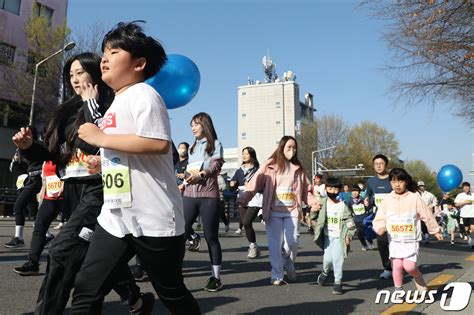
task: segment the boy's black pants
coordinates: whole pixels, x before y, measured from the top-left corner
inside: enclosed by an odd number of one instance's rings
[[[129,234],[122,238],[115,237],[107,232],[98,224],[92,238],[90,247],[81,269],[76,278],[71,310],[71,314],[91,314],[98,295],[102,296],[109,291],[116,278],[120,273],[112,272],[114,266],[126,266],[127,262],[136,254],[139,258],[150,279],[150,280],[160,299],[172,314],[200,314],[199,306],[194,298],[184,285],[182,273],[182,265],[184,254],[185,236],[161,237],[134,237]]]

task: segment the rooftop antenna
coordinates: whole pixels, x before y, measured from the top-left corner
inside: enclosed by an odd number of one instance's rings
[[[276,72],[276,64],[274,64],[271,57],[270,56],[269,49],[267,49],[267,55],[263,57],[262,62],[264,68],[265,78],[265,83],[269,83],[274,82],[278,79],[278,76]]]

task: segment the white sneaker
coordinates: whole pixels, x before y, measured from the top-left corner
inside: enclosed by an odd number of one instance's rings
[[[368,249],[368,247],[364,246],[362,247],[362,251],[367,251]]]
[[[250,245],[249,248],[247,257],[250,259],[254,259],[260,256],[260,250],[257,245]]]
[[[390,279],[392,276],[392,272],[388,270],[384,270],[380,275],[379,278],[382,279]]]
[[[242,231],[240,228],[236,230],[235,233],[235,234],[240,235],[242,235]]]
[[[368,249],[371,250],[375,249],[374,248],[374,245],[369,243],[368,245]]]
[[[470,237],[469,236],[468,243],[468,247],[470,247],[474,246],[474,239],[473,239]]]

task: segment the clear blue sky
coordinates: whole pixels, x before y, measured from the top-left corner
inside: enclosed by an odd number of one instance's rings
[[[246,84],[248,76],[258,81],[264,79],[261,61],[268,48],[280,75],[289,69],[296,73],[302,99],[305,92],[314,93],[318,116],[335,113],[352,125],[364,120],[373,121],[395,133],[402,152],[401,158],[405,160],[422,159],[433,171],[448,163],[457,165],[463,171],[464,179],[473,182],[473,178],[468,176],[468,171],[473,168],[473,131],[459,119],[449,114],[449,103],[444,103],[434,110],[428,105],[408,108],[401,104],[394,107],[394,100],[385,95],[389,82],[386,74],[381,70],[388,60],[388,50],[381,38],[381,31],[384,27],[383,22],[370,17],[365,10],[356,9],[357,1],[250,0],[204,1],[120,0],[69,0],[68,21],[73,33],[86,29],[92,24],[99,22],[108,29],[120,21],[146,20],[145,30],[163,43],[167,53],[181,54],[190,58],[198,65],[201,75],[201,85],[199,93],[191,103],[181,108],[170,111],[174,142],[193,141],[189,126],[190,119],[196,112],[207,111],[214,119],[218,135],[225,147],[237,147],[237,86]]]

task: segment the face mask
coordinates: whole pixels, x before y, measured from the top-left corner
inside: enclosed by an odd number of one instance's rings
[[[185,149],[178,149],[179,156],[182,157],[186,157],[187,155],[187,150]]]
[[[362,191],[364,189],[364,185],[360,184],[358,186]]]
[[[334,201],[335,201],[338,195],[338,193],[331,193],[327,192],[327,194],[328,198],[329,198]]]
[[[287,160],[289,161],[294,157],[295,153],[292,151],[285,151],[284,154]]]

